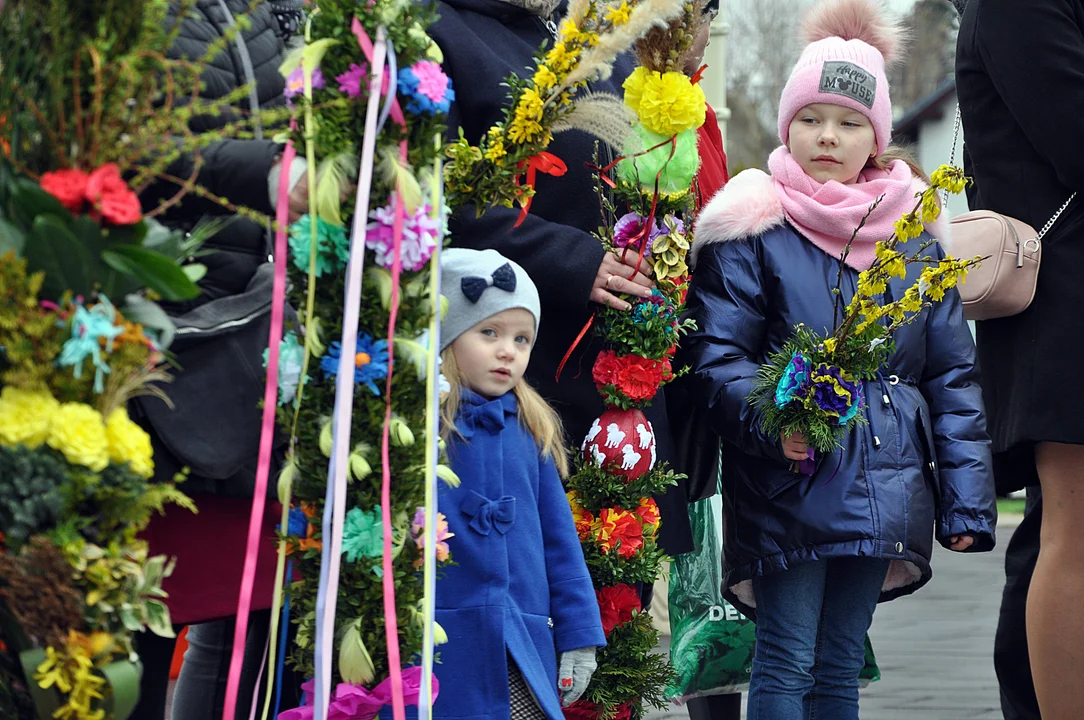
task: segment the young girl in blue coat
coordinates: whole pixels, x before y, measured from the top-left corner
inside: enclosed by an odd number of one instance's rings
[[[755,169],[739,174],[711,201],[698,219],[689,305],[698,328],[685,342],[684,352],[713,427],[723,440],[726,589],[756,616],[756,641],[748,703],[750,720],[857,719],[858,677],[864,661],[863,640],[877,603],[913,592],[929,580],[933,538],[954,551],[987,551],[993,547],[996,510],[987,433],[972,341],[956,290],[893,335],[897,346],[877,379],[863,386],[867,423],[855,427],[835,452],[820,458],[812,477],[791,471],[791,462],[807,457],[804,437],[768,437],[761,431],[758,412],[748,399],[759,367],[780,350],[800,322],[820,333],[833,330],[841,251],[875,200],[882,198],[856,238],[841,277],[844,304],[853,296],[859,272],[873,265],[876,242],[891,237],[894,222],[916,205],[915,193],[926,186],[908,163],[887,155],[892,117],[884,62],[896,46],[897,31],[871,0],[828,0],[814,7],[804,27],[809,41],[782,94],[779,123],[782,146],[769,159],[770,176]],[[923,266],[914,264],[905,278],[890,282],[885,299],[898,298],[917,280]],[[945,253],[935,244],[927,253],[940,259]]]
[[[596,667],[595,649],[606,644],[598,606],[561,479],[568,465],[559,416],[523,379],[537,335],[540,313],[537,289],[525,271],[493,250],[450,249],[443,254],[442,294],[449,303],[441,328],[442,368],[450,386],[443,408],[444,434],[451,466],[462,482],[456,489],[441,487],[438,503],[454,535],[453,561],[437,584],[437,619],[449,638],[440,648],[440,694],[434,706],[434,718],[472,720],[563,719],[561,708],[582,696]]]

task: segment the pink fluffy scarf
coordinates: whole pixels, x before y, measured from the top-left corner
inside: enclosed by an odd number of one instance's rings
[[[876,243],[893,236],[895,222],[914,209],[917,202],[916,194],[927,187],[902,160],[895,160],[887,171],[870,168],[863,170],[854,184],[847,185],[834,181],[820,183],[808,176],[785,146],[774,151],[769,158],[769,170],[786,219],[808,240],[834,258],[839,258],[852,234],[877,198],[884,196],[856,237],[846,263],[859,271],[870,269],[875,259]],[[937,229],[930,228],[933,235],[938,235]]]

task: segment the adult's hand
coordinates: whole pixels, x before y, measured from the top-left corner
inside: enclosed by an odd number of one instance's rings
[[[640,262],[640,271],[635,271],[639,255],[628,253],[623,261],[619,256],[610,253],[606,253],[600,266],[590,296],[591,301],[620,310],[629,310],[632,305],[616,295],[620,293],[640,297],[648,297],[655,286],[649,275],[651,271],[650,266],[646,261]]]
[[[799,462],[807,459],[808,447],[807,440],[803,434],[798,432],[788,435],[781,435],[783,454],[789,460]]]

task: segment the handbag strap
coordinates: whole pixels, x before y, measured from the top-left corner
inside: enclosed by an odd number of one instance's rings
[[[1068,207],[1078,193],[1073,192],[1065,203],[1061,206],[1038,232],[1035,240],[1041,240],[1049,231],[1058,219]],[[955,116],[952,148],[950,154],[949,165],[955,165],[955,154],[961,129],[962,119],[961,110],[958,102]],[[948,201],[948,192],[944,190],[942,207],[947,207]]]

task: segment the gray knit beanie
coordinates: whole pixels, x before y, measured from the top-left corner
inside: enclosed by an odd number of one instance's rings
[[[442,272],[441,293],[448,301],[448,309],[441,326],[441,347],[442,351],[463,333],[484,320],[503,311],[516,308],[524,308],[534,316],[536,333],[541,316],[540,301],[536,286],[523,268],[492,249],[476,250],[454,248],[443,251],[441,257]]]

